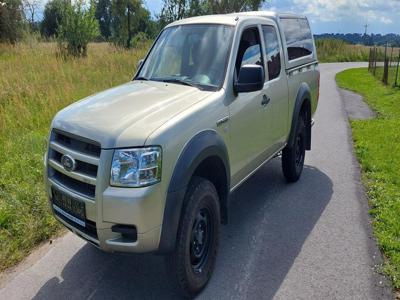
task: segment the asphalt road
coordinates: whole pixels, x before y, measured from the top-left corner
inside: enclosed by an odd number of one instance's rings
[[[386,280],[374,271],[382,259],[372,236],[367,204],[360,180],[360,171],[353,152],[350,131],[345,110],[334,80],[335,74],[344,69],[366,64],[321,64],[321,93],[319,107],[315,118],[312,151],[307,153],[306,164],[301,180],[295,184],[286,184],[282,177],[279,158],[272,160],[252,177],[233,195],[230,213],[230,224],[222,228],[219,254],[214,275],[199,299],[392,299],[391,289]],[[171,299],[176,297],[169,288],[164,270],[162,257],[149,255],[133,256],[105,254],[69,233],[38,251],[12,273],[1,279],[0,299],[16,299]]]

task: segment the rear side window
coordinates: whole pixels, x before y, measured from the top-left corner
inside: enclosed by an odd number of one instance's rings
[[[263,25],[262,27],[264,39],[265,40],[266,48],[267,63],[269,76],[269,80],[272,80],[280,76],[281,65],[280,48],[276,30],[273,26]]]
[[[285,36],[289,60],[300,58],[311,54],[314,50],[312,36],[309,24],[306,19],[282,18],[281,22]]]

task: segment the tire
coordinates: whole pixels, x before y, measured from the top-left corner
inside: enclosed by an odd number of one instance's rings
[[[167,275],[170,279],[173,286],[181,295],[187,298],[192,298],[202,291],[207,284],[213,272],[217,254],[219,236],[220,216],[219,199],[218,194],[213,184],[208,180],[198,177],[194,177],[191,182],[185,196],[185,202],[182,213],[174,252],[165,256],[167,271]]]
[[[282,152],[282,168],[284,176],[288,182],[294,182],[298,181],[301,175],[303,169],[305,156],[306,142],[306,129],[304,119],[304,115],[300,114],[296,127],[296,131],[295,135],[294,144],[290,146],[285,147]]]

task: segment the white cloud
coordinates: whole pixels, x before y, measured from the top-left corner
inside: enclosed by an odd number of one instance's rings
[[[291,9],[295,11],[302,10],[304,14],[305,14],[320,21],[327,22],[355,19],[360,19],[360,22],[369,22],[371,21],[380,22],[384,24],[389,24],[393,23],[392,19],[389,15],[400,10],[400,1],[396,0],[388,0],[386,1],[378,0],[301,0],[293,0],[292,2]]]
[[[392,19],[384,16],[382,16],[381,18],[380,16],[380,21],[385,24],[391,24],[393,23]]]

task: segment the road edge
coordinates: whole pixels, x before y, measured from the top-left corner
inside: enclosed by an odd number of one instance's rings
[[[354,174],[354,181],[357,185],[356,193],[359,201],[361,218],[364,229],[368,236],[367,248],[374,264],[372,267],[375,284],[376,288],[372,289],[376,294],[376,299],[389,298],[395,298],[395,292],[392,283],[388,277],[381,271],[384,261],[384,254],[379,247],[373,231],[372,220],[370,213],[369,199],[366,192],[366,188],[363,182],[362,175],[362,168],[355,152],[353,134],[350,122],[351,121],[350,114],[346,107],[345,102],[346,100],[342,91],[348,91],[360,97],[365,104],[365,105],[369,107],[361,95],[349,90],[340,88],[336,80],[336,75],[344,71],[341,71],[335,74],[335,82],[342,105],[342,109],[347,116],[347,120],[346,125],[348,133],[347,137],[347,141],[351,146],[352,158],[356,171]],[[380,290],[380,294],[376,292]],[[370,108],[371,111],[374,111]]]

